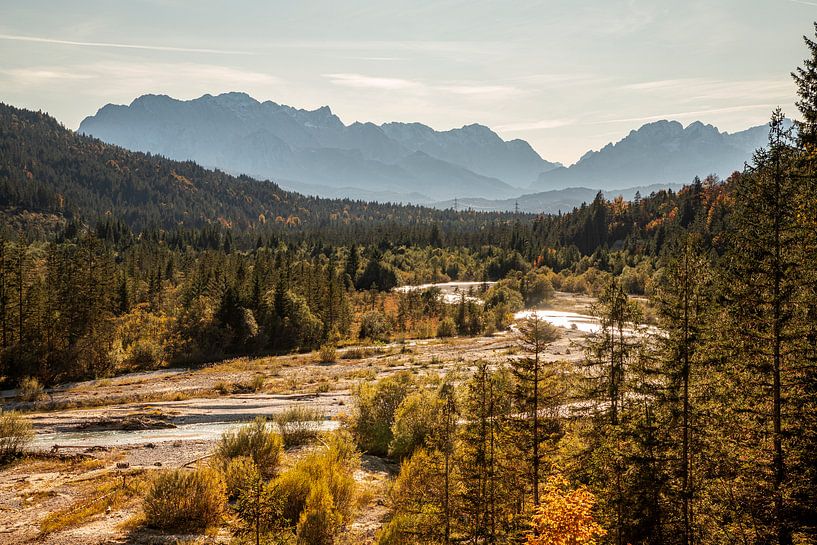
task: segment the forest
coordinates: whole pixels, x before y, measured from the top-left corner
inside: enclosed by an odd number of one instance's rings
[[[628,201],[599,194],[590,204],[555,215],[474,212],[305,197],[263,182],[118,148],[69,131],[45,114],[0,105],[0,204],[3,208],[0,259],[0,373],[7,388],[34,381],[46,385],[177,366],[200,366],[228,358],[328,351],[364,342],[376,347],[412,339],[489,336],[505,330],[517,340],[519,355],[500,365],[479,361],[429,380],[401,371],[356,387],[354,407],[320,452],[279,474],[277,462],[241,455],[241,440],[254,445],[250,427],[222,440],[218,469],[197,470],[204,484],[226,479],[225,497],[259,537],[329,544],[350,509],[348,474],[360,453],[392,459],[400,464],[389,494],[390,517],[377,536],[382,545],[421,543],[634,544],[817,544],[817,42],[806,38],[809,58],[793,74],[799,97],[796,130],[786,130],[782,110],[771,113],[769,144],[728,179],[696,178],[678,192],[662,191]],[[514,312],[546,303],[556,291],[592,295],[600,328],[588,337],[579,367],[543,355],[563,333],[536,317],[513,324]],[[159,521],[173,492],[197,486],[184,472],[155,483],[146,500],[148,520]],[[447,301],[438,290],[394,291],[397,286],[464,280],[486,283],[479,296]]]

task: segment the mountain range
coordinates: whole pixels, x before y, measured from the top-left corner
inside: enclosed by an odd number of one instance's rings
[[[766,144],[768,128],[765,124],[732,134],[697,121],[685,127],[680,122],[663,120],[647,124],[597,151],[589,151],[570,167],[543,159],[525,140],[506,141],[486,126],[475,124],[441,132],[419,123],[343,123],[327,105],[314,110],[299,109],[270,101],[260,102],[244,93],[233,92],[184,101],[161,95],[142,95],[127,106],[108,104],[82,122],[78,131],[128,149],[159,154],[176,160],[189,160],[232,173],[273,180],[285,188],[313,195],[396,202],[409,202],[444,207],[455,203],[488,210],[513,209],[518,202],[523,210],[552,211],[568,209],[585,201],[576,199],[600,190],[634,195],[636,189],[684,184],[697,176],[716,174],[725,177],[749,160],[754,150]]]
[[[531,183],[540,173],[561,166],[544,160],[525,142],[520,140],[504,141],[486,127],[477,124],[442,132],[418,123],[354,123],[346,125],[326,106],[310,111],[269,102],[260,102],[243,93],[227,93],[216,96],[206,95],[190,101],[182,101],[160,95],[147,95],[137,98],[128,106],[107,105],[82,122],[78,131],[132,150],[156,153],[175,159],[195,161],[202,165],[274,180],[283,186],[302,191],[311,188],[324,196],[328,189],[351,188],[362,196],[369,194],[384,194],[412,201],[439,200],[464,195],[492,197],[511,197],[519,192],[515,186]]]

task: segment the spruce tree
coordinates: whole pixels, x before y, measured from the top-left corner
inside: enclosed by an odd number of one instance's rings
[[[753,483],[745,492],[754,520],[761,521],[757,530],[766,540],[783,545],[791,545],[793,538],[793,525],[788,497],[792,476],[788,471],[789,439],[798,425],[790,409],[795,389],[791,389],[798,360],[803,356],[797,343],[802,334],[798,317],[804,263],[800,262],[797,248],[805,235],[798,221],[796,206],[800,185],[792,173],[795,151],[781,111],[777,108],[770,121],[769,148],[756,151],[751,167],[738,179],[733,191],[735,206],[732,219],[733,230],[724,279],[733,328],[731,340],[736,345],[733,354],[737,418],[744,420],[749,416],[744,446],[749,452],[757,450],[757,463],[750,463],[746,468]],[[745,370],[757,380],[748,381],[741,369]]]
[[[510,361],[511,370],[517,382],[515,397],[519,410],[524,416],[521,422],[524,431],[523,436],[524,445],[527,449],[530,462],[530,475],[534,506],[539,504],[540,467],[542,459],[541,448],[548,431],[543,426],[543,411],[548,411],[552,422],[563,396],[558,380],[555,363],[546,361],[545,354],[546,348],[561,336],[558,328],[543,320],[534,313],[531,317],[523,321],[519,327],[519,341],[527,355]]]

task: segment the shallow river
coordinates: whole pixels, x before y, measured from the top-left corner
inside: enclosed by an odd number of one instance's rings
[[[38,433],[30,445],[34,448],[46,450],[57,444],[61,446],[122,446],[154,442],[173,441],[216,440],[227,430],[239,427],[242,422],[225,422],[182,424],[175,428],[148,430],[130,430],[78,431],[43,433]],[[318,428],[325,431],[336,429],[340,423],[333,420],[327,420],[316,424]]]
[[[139,430],[69,431],[38,433],[32,444],[34,448],[47,449],[56,444],[67,446],[122,446],[155,442],[173,441],[216,440],[224,431],[242,424],[233,419],[231,421],[215,422],[178,423],[176,428],[148,430]],[[590,333],[596,332],[599,327],[598,321],[591,316],[573,312],[544,309],[545,310],[523,310],[514,315],[514,319],[524,319],[535,314],[544,320],[558,327]],[[403,286],[396,289],[400,291],[422,290],[432,287],[439,287],[447,303],[457,303],[463,295],[478,300],[478,295],[486,289],[493,282],[450,282],[439,284],[428,284],[416,286]],[[339,422],[335,420],[326,420],[319,423],[321,429],[328,430],[338,428]],[[246,420],[251,420],[254,416],[247,413]]]

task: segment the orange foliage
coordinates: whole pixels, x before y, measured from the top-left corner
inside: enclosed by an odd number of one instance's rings
[[[595,501],[594,495],[584,486],[571,488],[565,478],[557,475],[549,479],[544,488],[541,502],[532,520],[532,529],[527,538],[527,545],[596,545],[596,538],[604,536],[606,532],[593,518],[592,511]]]

